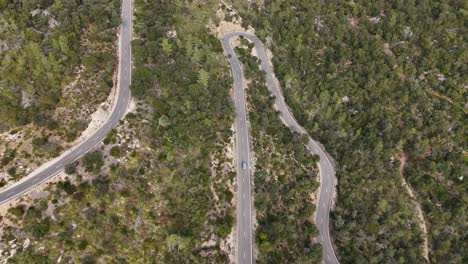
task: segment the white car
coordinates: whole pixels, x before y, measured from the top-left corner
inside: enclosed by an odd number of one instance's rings
[[[242,162],[241,166],[242,164],[242,169],[247,169],[247,162],[246,161],[242,161]]]

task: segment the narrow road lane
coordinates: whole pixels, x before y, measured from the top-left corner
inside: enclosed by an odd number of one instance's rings
[[[130,101],[130,91],[129,87],[131,82],[131,69],[132,71],[131,59],[132,13],[133,15],[132,0],[123,0],[122,7],[122,23],[120,28],[119,41],[119,62],[117,87],[114,102],[111,113],[108,119],[92,136],[78,144],[55,159],[43,165],[29,175],[18,182],[11,185],[0,192],[0,204],[6,203],[12,199],[17,197],[52,177],[64,169],[66,165],[73,162],[78,159],[97,145],[105,138],[111,129],[117,126],[119,122],[124,116]]]
[[[252,215],[251,217],[252,209],[251,180],[249,152],[249,138],[245,100],[243,76],[241,65],[235,54],[230,42],[230,37],[225,36],[222,41],[223,47],[226,54],[228,54],[228,58],[231,65],[234,82],[234,99],[236,111],[236,138],[237,160],[237,251],[237,263],[253,263],[253,258],[252,250],[253,248],[253,239]],[[246,169],[241,166],[244,161],[246,165]]]
[[[237,176],[238,188],[237,195],[238,199],[237,210],[237,263],[252,263],[253,259],[252,251],[253,243],[252,235],[253,229],[251,222],[252,202],[250,170],[249,155],[249,144],[248,127],[245,106],[245,99],[242,67],[234,52],[230,40],[235,37],[242,36],[253,43],[260,61],[260,69],[266,72],[266,80],[268,89],[275,97],[275,104],[281,114],[283,122],[290,128],[301,134],[309,135],[304,128],[300,126],[286,105],[285,101],[276,79],[268,63],[268,59],[262,43],[256,36],[250,33],[234,31],[227,33],[223,36],[222,42],[224,50],[229,59],[232,71],[234,82],[234,98],[236,110],[236,118]],[[320,172],[320,188],[315,221],[319,231],[318,241],[322,244],[323,250],[323,259],[324,263],[337,264],[339,263],[332,246],[330,238],[329,227],[329,216],[331,204],[336,184],[334,168],[328,156],[318,143],[309,137],[309,141],[306,147],[312,153],[320,156],[319,166]],[[242,168],[242,161],[246,161],[249,166],[246,170]]]

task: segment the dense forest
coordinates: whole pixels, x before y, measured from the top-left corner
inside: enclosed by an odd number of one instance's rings
[[[317,180],[318,172],[317,165],[318,157],[312,156],[304,146],[304,139],[297,134],[293,134],[290,129],[283,124],[273,106],[274,99],[266,86],[264,73],[259,70],[259,64],[257,58],[250,55],[253,45],[243,38],[241,47],[236,48],[236,52],[244,66],[244,73],[249,82],[247,91],[249,118],[254,149],[255,167],[253,176],[255,213],[258,224],[255,234],[257,246],[259,250],[258,263],[320,263],[322,258],[321,246],[314,239],[318,234],[313,217],[315,211],[314,198],[314,193],[319,184]]]
[[[402,175],[408,182],[422,207],[429,234],[429,262],[434,263],[467,263],[467,170],[465,121],[466,83],[466,3],[462,1],[335,1],[267,0],[258,5],[258,1],[236,1],[246,25],[252,25],[273,53],[274,70],[283,88],[285,97],[295,116],[314,138],[322,142],[337,162],[338,191],[336,208],[332,215],[332,234],[341,263],[425,263],[422,245],[424,238],[411,198],[402,185]],[[12,207],[0,222],[2,230],[0,248],[15,248],[11,263],[77,262],[82,263],[226,263],[231,252],[225,245],[234,225],[234,172],[226,150],[232,139],[233,107],[229,92],[232,82],[220,42],[207,28],[207,21],[215,15],[219,1],[193,1],[135,0],[135,38],[133,42],[134,65],[132,93],[141,104],[106,139],[103,145],[66,168],[68,178],[50,186],[48,196]],[[112,38],[107,34],[98,34],[119,24],[119,1],[109,0],[79,1],[0,0],[0,131],[31,122],[54,127],[47,113],[61,101],[61,86],[70,81],[73,70],[82,64],[89,68],[106,68],[100,62],[110,63],[109,53],[89,53],[83,49],[82,32],[92,23],[91,37]],[[259,248],[259,263],[307,263],[321,260],[320,248],[311,238],[317,233],[310,216],[314,211],[309,194],[315,190],[313,157],[309,157],[299,138],[283,126],[275,113],[261,76],[255,72],[256,62],[245,58],[247,78],[253,78],[248,91],[251,125],[257,157],[257,169],[255,173],[255,202],[258,224],[256,243]],[[110,71],[103,74],[100,83],[109,90]],[[138,139],[138,146],[131,148],[124,138]],[[45,140],[39,137],[33,146],[40,150]]]
[[[0,2],[0,132],[8,129],[34,121],[40,124],[49,124],[55,121],[50,119],[49,112],[56,107],[61,99],[63,86],[71,80],[75,68],[81,65],[88,68],[95,75],[101,68],[108,68],[107,72],[99,76],[98,87],[102,85],[107,93],[112,85],[112,77],[113,69],[112,65],[114,54],[102,50],[95,52],[86,49],[85,41],[115,41],[115,33],[112,29],[119,25],[119,15],[120,1],[114,0],[79,1],[30,0],[26,1],[14,0],[5,0]]]
[[[429,234],[429,258],[432,263],[464,263],[468,261],[466,236],[467,176],[465,118],[467,68],[466,57],[466,1],[361,1],[355,2],[276,0],[270,0],[259,6],[255,0],[250,6],[240,1],[235,1],[243,12],[244,23],[257,29],[256,34],[267,42],[273,54],[274,70],[282,85],[287,102],[300,122],[312,136],[322,142],[330,154],[337,160],[338,194],[337,206],[333,214],[332,232],[340,259],[344,263],[423,263],[422,234],[411,199],[403,187],[400,172],[416,193],[416,201],[421,204]]]

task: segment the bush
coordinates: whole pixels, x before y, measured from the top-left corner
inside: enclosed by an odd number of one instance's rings
[[[13,207],[8,209],[8,213],[9,213],[17,217],[18,219],[18,217],[22,217],[24,215],[25,211],[25,207],[22,205],[18,205],[20,206]]]
[[[120,147],[118,146],[113,146],[110,150],[110,155],[113,157],[121,157],[122,155],[122,151]]]
[[[41,138],[35,138],[32,140],[32,144],[35,148],[38,147],[45,145],[48,141],[48,139],[44,137],[39,137]]]
[[[222,224],[218,226],[218,230],[219,236],[223,239],[228,238],[226,237],[230,234],[232,227],[230,226],[226,223]]]
[[[48,118],[45,114],[37,114],[39,115],[34,116],[34,121],[33,119],[34,123],[35,123],[39,126],[43,127],[47,126]]]
[[[11,162],[16,156],[16,150],[12,149],[7,149],[1,161],[1,165],[4,166]]]
[[[72,141],[79,136],[80,133],[85,130],[87,126],[87,122],[82,120],[77,120],[71,124],[70,129],[67,131],[66,136],[67,141],[70,142]]]
[[[76,173],[77,171],[76,164],[72,163],[71,164],[67,164],[65,167],[65,173],[69,175],[72,175]]]
[[[92,264],[97,263],[97,258],[95,256],[89,255],[85,255],[87,256],[84,256],[81,260],[82,263],[85,264]]]
[[[59,123],[57,121],[53,120],[49,120],[47,123],[47,128],[50,130],[55,130],[59,127]]]
[[[68,180],[67,180],[63,182],[62,181],[57,184],[57,186],[58,188],[63,190],[69,195],[75,193],[77,191],[77,187],[74,185]]]
[[[42,220],[36,224],[32,226],[32,234],[37,238],[41,238],[43,237],[49,232],[50,228],[50,220],[47,216],[46,218]]]
[[[10,167],[7,171],[8,174],[13,177],[14,176],[16,175],[16,167],[12,166],[14,167]]]
[[[142,97],[147,93],[148,89],[148,87],[151,87],[154,79],[154,74],[147,68],[143,66],[140,66],[135,68],[133,72],[134,76],[132,79],[132,86],[131,84],[132,95],[136,97]]]
[[[116,130],[114,129],[112,129],[108,134],[104,140],[103,143],[106,145],[111,144],[109,143],[115,144],[117,140],[116,139]]]
[[[100,151],[95,151],[85,155],[82,159],[82,162],[85,167],[86,172],[92,172],[96,174],[99,173],[101,168],[104,164],[104,162],[102,154]]]
[[[87,240],[83,239],[79,241],[78,244],[78,249],[81,250],[85,250],[88,244]]]

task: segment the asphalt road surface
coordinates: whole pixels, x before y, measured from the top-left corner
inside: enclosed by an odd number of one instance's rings
[[[5,203],[23,194],[34,187],[49,179],[64,169],[65,166],[73,162],[102,142],[112,128],[116,127],[125,114],[130,101],[130,91],[129,87],[131,82],[131,47],[132,25],[132,0],[123,0],[122,7],[122,24],[120,28],[119,39],[119,57],[118,80],[115,99],[113,104],[111,113],[107,121],[90,137],[86,140],[78,144],[55,159],[43,165],[22,180],[6,188],[0,192],[0,204]]]
[[[230,40],[234,37],[242,36],[253,43],[257,52],[257,55],[261,62],[260,67],[266,74],[266,80],[269,91],[275,96],[275,104],[282,117],[283,122],[291,129],[299,133],[308,135],[305,129],[300,126],[289,110],[286,104],[278,83],[268,63],[266,52],[261,41],[255,35],[248,33],[235,31],[224,34],[222,41],[223,47],[231,66],[234,83],[234,96],[236,111],[236,135],[237,157],[238,205],[237,206],[237,263],[253,263],[253,257],[252,253],[253,239],[252,237],[253,229],[251,221],[252,203],[249,155],[249,140],[247,118],[245,106],[245,100],[243,74],[241,65],[235,54]],[[309,141],[306,147],[312,153],[320,156],[319,166],[320,172],[320,188],[315,221],[319,231],[318,241],[322,244],[323,250],[323,259],[324,263],[336,264],[339,263],[331,243],[329,229],[329,215],[336,182],[334,168],[328,156],[318,143],[309,137]],[[249,164],[247,169],[242,168],[242,161],[246,161]]]
[[[245,100],[243,74],[241,66],[239,61],[236,57],[230,42],[230,38],[236,35],[224,35],[222,42],[225,53],[228,54],[228,58],[231,65],[234,82],[234,97],[236,112],[236,138],[237,160],[237,238],[237,246],[236,255],[238,264],[245,263],[252,263],[253,259],[252,248],[253,248],[252,223],[252,209],[251,180],[249,154],[249,138]],[[247,162],[247,169],[242,168],[242,161]]]

